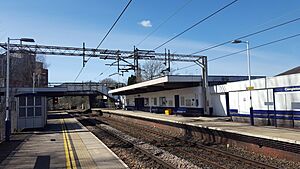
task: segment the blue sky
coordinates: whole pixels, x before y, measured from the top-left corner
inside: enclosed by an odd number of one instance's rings
[[[28,0],[24,1],[10,0],[11,1],[1,0],[0,41],[5,42],[8,38],[33,37],[37,44],[50,45],[73,46],[81,47],[84,41],[88,47],[96,47],[127,3],[127,0],[91,0],[87,1],[73,0]],[[134,0],[100,48],[109,49],[131,50],[139,42],[177,9],[187,3],[187,5],[138,47],[144,49],[152,49],[223,6],[232,1],[226,0],[148,0]],[[300,16],[300,0],[295,0],[240,0],[235,4],[156,51],[161,53],[165,47],[176,53],[189,54],[215,44],[236,38],[240,36],[253,32],[296,18]],[[298,53],[300,37],[289,40],[251,51],[252,71],[254,75],[263,75],[272,76],[299,65]],[[82,65],[82,58],[55,56],[46,56],[49,66],[49,79],[53,82],[74,80]],[[215,61],[209,63],[209,74],[220,75],[247,75],[246,52]],[[299,21],[277,29],[245,39],[250,42],[250,46],[254,46],[299,33],[300,20]],[[100,80],[115,72],[115,68],[108,68],[105,64],[110,62],[92,58],[77,81]],[[244,49],[246,44],[229,44],[198,54],[205,55],[210,59]],[[200,74],[199,68],[195,66],[175,72],[179,74]],[[130,73],[123,76],[112,76],[115,80],[126,81]],[[175,63],[171,66],[175,69],[186,66],[191,63]],[[139,22],[145,21],[147,27],[143,27]],[[101,72],[106,72],[102,75],[98,76]]]

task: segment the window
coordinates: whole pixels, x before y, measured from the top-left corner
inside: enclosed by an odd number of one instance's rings
[[[19,117],[26,117],[26,108],[19,108]]]
[[[31,117],[34,116],[34,108],[32,107],[28,107],[27,110],[27,117]]]
[[[185,106],[185,99],[182,95],[180,98],[180,104],[181,106]]]
[[[173,106],[173,100],[169,100],[168,102],[168,106],[171,107]]]
[[[35,99],[35,105],[37,106],[41,105],[41,97],[40,96],[36,96]]]
[[[166,106],[167,100],[166,102],[166,97],[159,97],[159,106]]]
[[[19,98],[19,106],[26,106],[26,97],[22,96],[20,97]]]
[[[192,106],[191,101],[191,99],[186,99],[186,106]]]
[[[153,105],[155,105],[156,107],[157,103],[157,98],[153,98]]]
[[[42,108],[40,107],[35,107],[35,116],[41,116],[42,114]]]
[[[145,106],[149,106],[149,98],[144,98],[144,104]]]
[[[34,97],[32,96],[28,96],[27,99],[27,106],[33,106],[34,104]]]
[[[20,96],[19,99],[19,117],[29,117],[38,116],[42,116],[43,109],[42,104],[42,97],[40,96]]]

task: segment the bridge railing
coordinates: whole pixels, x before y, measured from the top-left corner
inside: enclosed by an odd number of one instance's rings
[[[107,93],[109,92],[107,91],[111,90],[107,87],[107,84],[99,83],[60,83],[62,84],[56,83],[49,83],[49,87],[57,87],[66,88],[68,92],[69,91],[94,91],[102,93],[108,96],[112,97],[112,95]]]

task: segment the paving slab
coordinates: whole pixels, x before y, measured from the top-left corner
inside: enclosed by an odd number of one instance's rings
[[[124,169],[129,167],[122,161],[94,135],[90,132],[74,118],[65,113],[56,112],[49,115],[46,128],[41,130],[29,130],[13,134],[10,142],[4,142],[0,144],[0,168],[7,169],[17,168],[28,169],[38,168],[42,169],[57,168],[84,168],[91,169],[89,168],[110,169]]]

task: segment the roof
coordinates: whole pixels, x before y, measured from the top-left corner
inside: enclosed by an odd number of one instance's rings
[[[201,81],[201,76],[197,76],[187,75],[183,76],[175,75],[168,75],[170,76],[166,76],[151,80],[123,87],[117,89],[111,90],[108,93],[116,95],[125,95],[141,93],[152,92],[164,90],[178,89],[179,88],[192,87],[199,86],[199,85]]]
[[[284,72],[277,75],[275,76],[278,76],[287,75],[300,73],[300,66],[299,66],[297,67],[296,67]]]
[[[126,95],[142,93],[153,92],[165,90],[178,89],[183,88],[200,86],[201,81],[202,83],[202,78],[201,76],[189,75],[170,75],[166,76],[151,80],[123,87],[117,89],[111,90],[108,93],[115,95]],[[220,84],[224,84],[228,82],[232,82],[236,81],[247,80],[249,76],[209,76],[208,79],[209,86]],[[266,76],[252,76],[253,79],[265,77]]]

